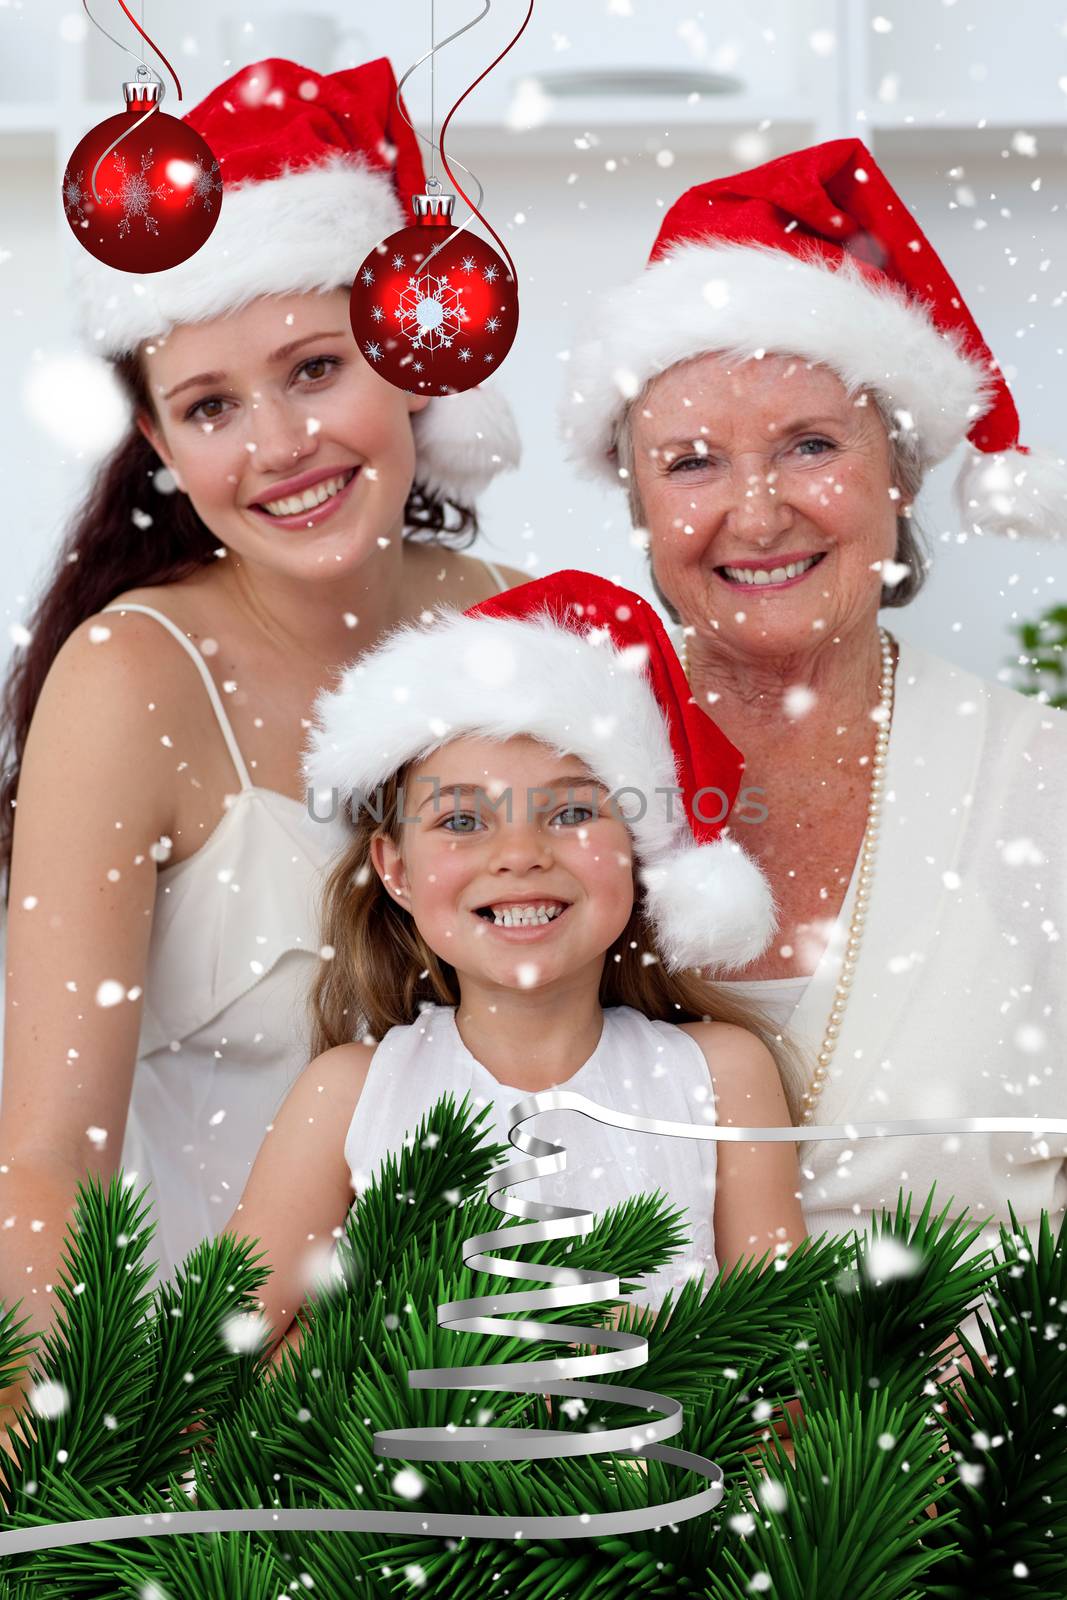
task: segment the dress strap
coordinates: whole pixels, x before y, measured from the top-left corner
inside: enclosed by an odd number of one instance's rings
[[[134,611],[153,617],[171,633],[194,663],[203,681],[237,774],[242,790],[251,789],[253,785],[211,673],[197,648],[168,616],[150,607],[139,603],[123,602],[105,606],[104,611]]]
[[[510,587],[509,583],[504,578],[496,564],[483,558],[483,565],[490,573],[497,585],[499,591],[504,591]]]

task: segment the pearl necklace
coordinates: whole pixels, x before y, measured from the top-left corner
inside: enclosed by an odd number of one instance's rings
[[[886,768],[894,702],[894,661],[891,635],[883,628],[879,628],[881,654],[880,703],[873,716],[878,724],[867,812],[867,823],[860,851],[857,891],[833,1002],[809,1087],[802,1097],[801,1123],[810,1124],[814,1119],[815,1107],[825,1086],[857,967],[872,887],[880,831]],[[688,636],[683,636],[683,669],[689,681]]]

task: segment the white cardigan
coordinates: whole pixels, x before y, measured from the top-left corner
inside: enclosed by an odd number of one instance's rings
[[[992,684],[901,641],[878,858],[857,971],[816,1120],[824,1124],[887,1119],[1012,1115],[1067,1116],[1067,716],[996,684]],[[914,1195],[913,1217],[935,1180],[937,1210],[951,1201],[952,1216],[966,1207],[974,1222],[1008,1221],[1008,1204],[1031,1230],[1045,1208],[1056,1230],[1067,1206],[1067,1138],[1034,1141],[1027,1135],[967,1135],[801,1144],[802,1200],[810,1234],[862,1228],[877,1208],[894,1210],[899,1187]],[[813,1065],[827,1024],[856,893],[858,864],[830,942],[790,1021],[789,1032]],[[996,1242],[993,1226],[973,1248]]]

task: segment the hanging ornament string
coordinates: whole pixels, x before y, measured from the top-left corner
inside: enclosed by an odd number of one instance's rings
[[[436,175],[437,138],[436,125],[436,41],[435,0],[430,0],[431,40],[430,85],[430,113],[431,169],[429,187],[436,190],[439,182]],[[489,0],[485,0],[488,7]]]
[[[97,184],[97,178],[104,161],[119,145],[159,111],[159,99],[149,106],[144,115],[124,129],[108,148],[103,151],[96,161],[90,176],[90,186],[94,202],[101,204],[101,197]],[[179,102],[183,99],[180,81],[169,62],[129,11],[123,0],[118,0],[119,5],[142,37],[151,47],[165,64],[173,77]],[[129,55],[133,55],[129,48],[113,37],[93,16],[89,9],[88,0],[82,0],[84,10],[90,22],[112,43]],[[160,85],[160,99],[163,92],[162,79],[144,63],[144,46],[142,42],[141,59],[138,65],[138,78],[151,79]]]
[[[483,8],[478,15],[438,43],[435,38],[434,4],[431,0],[431,47],[407,69],[398,82],[396,104],[401,117],[418,140],[430,149],[431,175],[427,182],[427,189],[434,192],[441,186],[436,174],[436,163],[439,146],[436,133],[435,104],[436,54],[483,21],[490,12],[492,0],[483,0]],[[426,136],[408,117],[402,99],[404,88],[409,79],[426,61],[430,62],[431,108],[431,136]],[[472,219],[469,215],[463,222],[455,227],[427,254],[424,265],[434,258],[446,244],[467,228]],[[484,189],[476,175],[462,163],[457,161],[455,165],[465,172],[477,188],[479,206],[484,196]]]
[[[137,21],[123,0],[116,0],[124,13],[144,40],[164,64],[174,80],[179,102],[183,99],[181,84],[177,74],[167,58]]]
[[[122,0],[117,0],[122,9],[137,30],[164,63],[174,80],[179,102],[183,99],[180,81],[171,64],[131,14]],[[110,42],[137,61],[137,58],[127,45],[114,38],[92,14],[89,9],[88,0],[82,0],[83,8],[90,23]],[[139,65],[144,65],[142,47],[142,58]],[[153,70],[146,67],[146,71]]]
[[[461,188],[444,152],[444,139],[449,121],[470,92],[492,71],[520,38],[532,14],[533,0],[519,29],[507,45],[452,106],[437,137],[434,77],[437,52],[487,17],[491,0],[484,0],[480,15],[438,44],[435,35],[435,15],[431,5],[431,49],[402,76],[396,92],[397,112],[417,139],[438,155],[453,185],[472,210],[460,225],[453,224],[454,193],[443,192],[434,167],[423,194],[409,196],[415,222],[379,240],[355,271],[348,310],[354,335],[364,357],[386,381],[405,392],[433,397],[453,396],[473,389],[498,370],[514,342],[519,316],[516,267],[505,243],[481,214],[482,186],[475,177],[478,205]],[[403,108],[402,88],[416,68],[428,59],[431,67],[431,139],[420,133]],[[499,246],[499,251],[468,227],[475,215]]]
[[[498,55],[468,87],[452,106],[445,118],[441,128],[439,146],[442,166],[455,189],[497,243],[508,265],[513,281],[517,282],[517,271],[505,243],[457,181],[448,160],[445,150],[445,142],[448,126],[458,108],[474,89],[494,70],[520,39],[530,21],[534,7],[534,0],[529,0],[526,14],[517,31],[505,47]],[[482,197],[480,192],[479,203]]]

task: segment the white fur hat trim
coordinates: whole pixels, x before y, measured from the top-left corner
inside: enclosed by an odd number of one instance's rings
[[[589,472],[618,482],[614,450],[617,427],[629,404],[652,378],[676,364],[714,351],[740,360],[763,353],[790,355],[832,368],[851,392],[876,388],[897,412],[902,425],[915,432],[924,463],[929,466],[947,457],[989,405],[993,383],[981,364],[935,327],[927,313],[891,284],[877,285],[846,257],[837,268],[813,259],[800,259],[772,246],[687,242],[647,267],[638,279],[605,295],[570,365],[562,427],[573,459]]]
[[[773,903],[759,870],[731,840],[698,847],[677,800],[677,770],[666,723],[644,670],[647,657],[642,646],[619,651],[605,628],[577,633],[546,610],[524,618],[470,617],[450,607],[439,607],[431,626],[408,622],[344,672],[337,688],[319,695],[303,767],[319,806],[335,790],[344,803],[374,801],[379,786],[409,761],[425,758],[454,738],[473,735],[502,741],[521,734],[538,739],[560,754],[577,755],[610,790],[631,834],[640,864],[655,873],[645,884],[662,957],[671,965],[735,964],[759,954],[773,934]],[[408,795],[404,814],[419,801]]]
[[[183,263],[157,274],[125,273],[102,264],[79,246],[74,246],[73,276],[83,329],[95,352],[107,358],[132,353],[143,340],[165,337],[176,325],[200,322],[238,310],[259,297],[347,288],[363,258],[380,240],[407,224],[389,174],[369,167],[360,155],[337,155],[319,164],[225,190],[217,225],[201,249]],[[416,480],[426,488],[468,506],[496,473],[518,465],[518,436],[507,402],[499,391],[469,391],[467,396],[433,399],[416,421]]]

